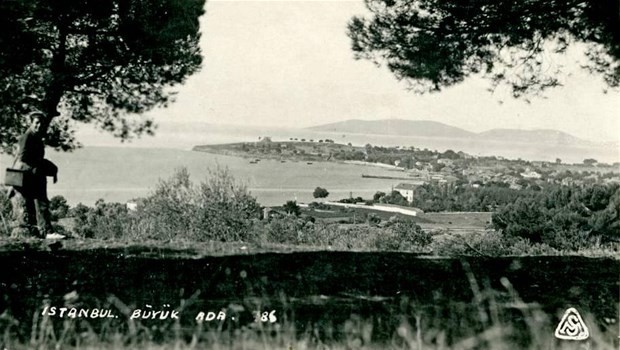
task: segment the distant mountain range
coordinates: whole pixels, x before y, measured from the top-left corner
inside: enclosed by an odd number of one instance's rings
[[[350,120],[307,128],[314,131],[361,134],[408,136],[468,139],[486,141],[501,141],[525,143],[543,143],[579,145],[592,145],[592,142],[585,140],[557,130],[545,129],[524,130],[520,129],[493,129],[480,133],[476,133],[435,121],[421,120],[386,119],[382,120]]]

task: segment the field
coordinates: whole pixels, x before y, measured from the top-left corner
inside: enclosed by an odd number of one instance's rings
[[[194,258],[156,256],[120,248],[73,251],[4,251],[0,253],[0,262],[4,267],[0,273],[3,315],[1,323],[5,347],[14,348],[27,343],[40,348],[64,348],[76,346],[102,348],[121,346],[135,348],[206,348],[353,348],[379,349],[456,348],[562,348],[565,344],[551,336],[565,308],[573,307],[583,314],[593,336],[583,345],[604,349],[617,346],[618,283],[617,272],[620,266],[617,260],[576,257],[499,258],[489,259],[447,259],[423,258],[403,253],[301,252],[286,254],[274,253]],[[61,317],[43,312],[46,306],[108,310],[116,317],[99,319]],[[137,308],[143,311],[167,309],[179,311],[179,320],[130,319]],[[226,320],[198,322],[196,316],[209,312],[226,312]],[[254,311],[273,312],[274,322],[255,320]]]
[[[302,207],[302,213],[325,222],[356,223],[363,223],[367,222],[369,217],[375,217],[381,220],[379,223],[396,218],[414,221],[424,229],[430,232],[436,232],[440,231],[444,232],[455,233],[481,232],[488,228],[491,223],[492,212],[436,212],[420,213],[416,216],[405,215],[397,213],[380,211],[372,206],[364,208],[347,208],[333,205],[323,204],[319,209],[315,209],[307,207]]]
[[[432,232],[434,231],[441,230],[452,233],[481,231],[490,226],[492,213],[488,212],[446,212],[444,213],[425,213],[420,216],[420,219],[426,220],[429,222],[420,222],[419,225],[424,229]]]

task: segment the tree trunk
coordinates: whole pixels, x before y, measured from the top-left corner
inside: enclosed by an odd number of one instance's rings
[[[43,104],[43,111],[46,115],[45,123],[42,125],[45,131],[46,131],[54,117],[60,115],[57,109],[61,99],[64,94],[65,85],[63,81],[63,76],[59,77],[55,77],[53,82],[48,86],[46,94]],[[62,73],[54,73],[54,75],[59,74],[64,74]]]
[[[46,119],[44,125],[42,125],[44,131],[46,131],[54,117],[60,115],[57,109],[66,89],[67,75],[65,64],[66,58],[67,35],[66,24],[61,20],[59,27],[59,35],[58,48],[53,57],[51,65],[52,80],[47,88],[46,95],[43,102],[43,111],[46,115]]]

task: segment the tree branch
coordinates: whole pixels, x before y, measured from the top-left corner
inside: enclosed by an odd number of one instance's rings
[[[68,27],[66,31],[67,34],[72,35],[101,35],[116,36],[121,34],[118,30],[103,30],[95,28],[84,28],[72,27]]]

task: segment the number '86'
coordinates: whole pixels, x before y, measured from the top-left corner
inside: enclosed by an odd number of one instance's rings
[[[266,322],[273,323],[277,322],[277,318],[275,314],[276,312],[275,310],[271,310],[273,311],[255,312],[255,322],[261,322],[265,323]]]

